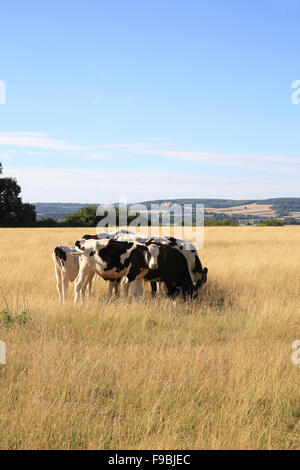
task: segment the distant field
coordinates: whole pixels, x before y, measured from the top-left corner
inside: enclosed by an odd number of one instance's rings
[[[58,244],[71,244],[90,229],[1,229],[1,262],[0,339],[7,343],[7,365],[0,365],[0,449],[300,449],[300,368],[291,362],[291,343],[300,337],[300,229],[296,227],[206,227],[204,248],[200,252],[200,258],[209,269],[208,280],[196,304],[177,302],[176,310],[171,302],[163,298],[153,301],[147,288],[143,300],[126,303],[123,299],[107,302],[107,284],[100,279],[95,282],[91,297],[85,305],[73,307],[71,289],[69,302],[63,306],[58,305],[51,251]],[[12,322],[25,309],[31,318],[28,322],[27,313]],[[3,312],[6,308],[13,318]]]
[[[271,205],[266,204],[264,205],[255,203],[251,203],[251,204],[235,206],[231,207],[223,208],[218,208],[220,209],[205,207],[205,211],[209,213],[224,213],[228,214],[232,216],[246,215],[250,215],[264,217],[276,217],[276,213],[271,207]]]

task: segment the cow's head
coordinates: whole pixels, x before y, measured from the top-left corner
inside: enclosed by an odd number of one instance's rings
[[[149,267],[149,269],[156,269],[158,268],[158,264],[159,246],[156,244],[151,244],[148,246],[147,259],[147,263]]]

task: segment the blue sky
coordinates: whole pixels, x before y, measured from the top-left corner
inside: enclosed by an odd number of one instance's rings
[[[183,197],[216,198],[255,198],[299,196],[300,164],[300,105],[292,104],[292,83],[300,78],[300,35],[299,24],[300,0],[217,0],[103,1],[99,0],[21,1],[10,0],[1,3],[0,54],[0,80],[6,84],[6,104],[0,104],[0,160],[4,164],[4,176],[15,176],[21,185],[24,200],[32,202],[116,202],[121,196],[131,202],[150,199]]]

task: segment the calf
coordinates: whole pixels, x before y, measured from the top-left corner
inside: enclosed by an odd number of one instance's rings
[[[125,295],[126,296],[128,292],[128,284],[135,282],[135,286],[139,286],[139,282],[147,271],[148,267],[147,262],[147,257],[148,249],[144,245],[131,242],[125,242],[109,239],[102,239],[98,240],[91,239],[87,240],[79,240],[75,242],[76,252],[72,252],[72,256],[80,256],[80,261],[79,272],[75,282],[75,292],[74,303],[77,302],[79,294],[81,295],[83,285],[87,277],[92,273],[96,273],[105,280],[113,281],[117,281],[127,276]],[[134,295],[140,295],[140,289],[136,288],[133,292]]]
[[[73,282],[76,278],[78,274],[79,270],[79,259],[72,256],[70,254],[76,252],[76,246],[57,246],[52,253],[52,259],[54,264],[57,284],[57,289],[60,301],[64,301],[67,295],[69,282]],[[93,276],[89,276],[85,284],[83,290],[85,294],[87,286],[89,292],[91,289]]]

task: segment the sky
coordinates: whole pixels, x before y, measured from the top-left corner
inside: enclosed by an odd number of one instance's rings
[[[300,196],[300,0],[104,0],[35,0],[2,0],[0,10],[0,159],[4,169],[3,176],[15,176],[22,188],[23,202],[116,202],[120,199],[130,202],[169,198],[216,198],[253,199]]]

